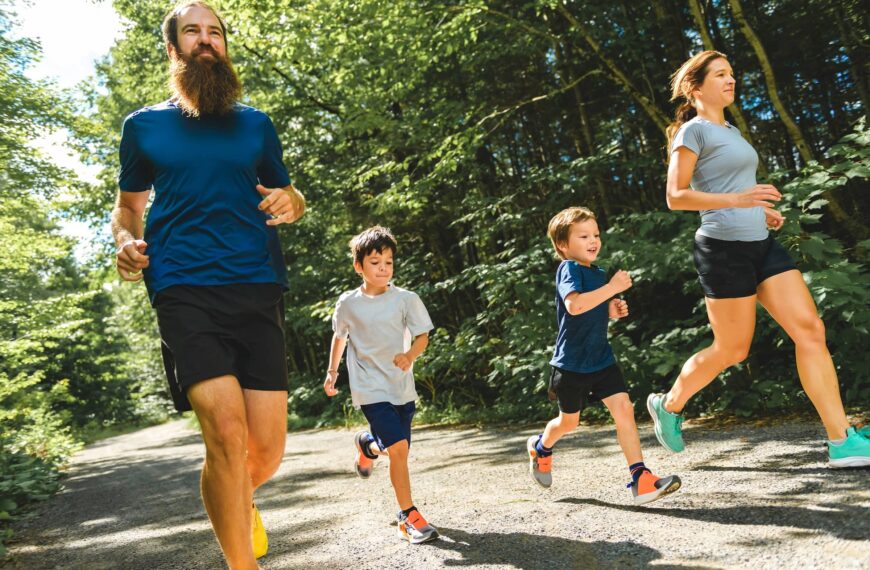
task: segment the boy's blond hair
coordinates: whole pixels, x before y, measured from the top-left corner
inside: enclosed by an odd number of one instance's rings
[[[571,227],[573,224],[590,220],[597,220],[595,214],[587,208],[583,207],[571,207],[561,211],[550,220],[547,233],[557,255],[562,259],[566,259],[563,253],[559,250],[558,245],[563,245],[567,243]]]

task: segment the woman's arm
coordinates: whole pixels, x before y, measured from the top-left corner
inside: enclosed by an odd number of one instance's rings
[[[697,161],[697,154],[685,147],[679,147],[672,153],[669,165],[666,188],[666,198],[669,209],[694,211],[727,208],[748,208],[760,206],[773,211],[774,206],[773,202],[781,200],[781,194],[774,186],[767,184],[757,184],[744,192],[736,193],[712,193],[696,191],[690,188],[690,183]]]

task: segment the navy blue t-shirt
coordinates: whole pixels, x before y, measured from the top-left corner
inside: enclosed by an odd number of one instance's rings
[[[217,285],[247,283],[276,283],[288,288],[287,272],[275,227],[265,225],[269,216],[257,208],[263,198],[254,187],[259,183],[268,188],[286,187],[291,181],[282,160],[282,149],[272,122],[266,114],[251,107],[238,104],[228,116],[187,117],[171,100],[133,112],[124,122],[120,147],[119,188],[124,192],[139,192],[154,188],[154,199],[147,216],[144,238],[148,245],[145,253],[150,256],[150,264],[143,274],[151,300],[162,289],[174,285]]]
[[[556,306],[558,330],[554,355],[549,364],[558,368],[578,373],[589,373],[601,370],[617,362],[607,338],[607,331],[609,319],[608,302],[603,302],[590,310],[578,315],[569,315],[564,300],[571,292],[588,293],[607,284],[607,277],[604,270],[596,266],[586,267],[572,260],[563,260],[556,273]]]

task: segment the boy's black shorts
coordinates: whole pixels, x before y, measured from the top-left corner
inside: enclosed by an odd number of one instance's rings
[[[159,291],[155,299],[164,365],[174,406],[179,411],[192,410],[184,391],[196,382],[224,375],[234,375],[244,389],[271,391],[288,391],[288,381],[284,332],[284,307],[282,286],[271,283],[208,286],[175,285]]]
[[[746,297],[756,294],[758,285],[767,278],[797,268],[786,249],[771,236],[764,240],[754,241],[729,241],[716,239],[696,234],[694,242],[694,261],[705,296],[713,299]]]
[[[564,413],[576,413],[582,411],[587,405],[604,399],[620,392],[628,392],[622,373],[617,363],[598,371],[589,373],[579,373],[552,367],[549,388],[550,399],[558,400],[559,410]]]

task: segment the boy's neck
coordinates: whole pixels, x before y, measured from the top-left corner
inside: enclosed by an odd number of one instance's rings
[[[573,261],[585,267],[590,268],[592,263],[588,263],[574,258],[568,257],[567,259],[571,261]]]
[[[364,280],[360,290],[365,294],[371,296],[378,296],[383,294],[387,292],[390,286],[389,284],[383,287],[379,287],[369,283]]]

